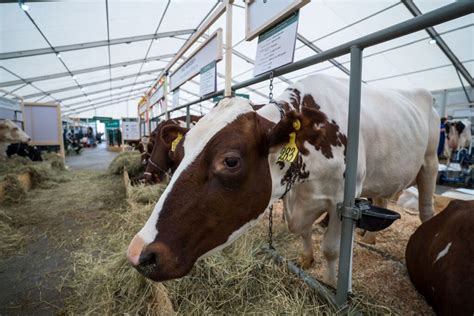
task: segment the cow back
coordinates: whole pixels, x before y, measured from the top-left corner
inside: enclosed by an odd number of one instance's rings
[[[456,200],[451,202],[445,210],[420,226],[410,238],[406,250],[406,262],[408,273],[412,282],[416,288],[439,315],[474,315],[474,307],[473,293],[474,287],[474,201],[464,201]]]

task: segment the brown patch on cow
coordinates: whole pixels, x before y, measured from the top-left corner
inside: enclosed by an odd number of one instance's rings
[[[156,263],[151,270],[145,267],[138,269],[146,276],[157,281],[181,277],[188,272],[199,257],[227,241],[230,235],[247,223],[257,218],[266,208],[270,199],[272,186],[268,158],[267,135],[273,124],[255,113],[251,112],[239,116],[236,120],[226,126],[210,139],[201,152],[185,170],[180,174],[163,203],[162,209],[156,226],[159,233],[153,242],[143,250],[156,254]],[[236,170],[224,165],[229,157],[238,157],[240,165]]]
[[[320,106],[317,104],[312,96],[313,95],[306,94],[303,98],[303,107],[307,107],[312,108],[318,110],[320,109]]]
[[[288,102],[284,101],[277,101],[278,105],[282,108],[285,113],[289,112],[290,110],[291,112],[291,107]]]
[[[330,121],[325,113],[320,110],[321,107],[316,103],[312,95],[306,94],[303,98],[303,106],[302,111],[303,117],[307,117],[309,119],[307,124],[316,124],[310,128],[306,125],[299,134],[300,142],[307,141],[314,146],[315,149],[319,151],[328,159],[334,158],[333,157],[332,147],[344,147],[344,157],[346,154],[347,136],[341,132],[338,124],[333,120]],[[302,150],[303,155],[306,152]]]
[[[301,99],[301,94],[299,90],[295,88],[288,88],[284,90],[290,92],[290,102],[294,109],[299,112],[300,111]]]
[[[445,210],[420,226],[410,238],[407,245],[405,256],[408,273],[412,282],[419,292],[423,295],[438,315],[474,315],[474,301],[471,296],[474,288],[474,245],[472,241],[474,237],[474,201],[464,201],[456,200],[451,202]],[[444,256],[439,255],[444,251]]]

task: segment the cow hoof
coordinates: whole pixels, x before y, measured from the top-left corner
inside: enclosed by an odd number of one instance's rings
[[[375,245],[376,243],[376,235],[375,233],[366,231],[361,241],[364,243],[369,244]]]
[[[298,260],[299,266],[303,269],[307,269],[311,267],[314,262],[314,258],[313,257],[309,258],[303,255],[301,255]]]

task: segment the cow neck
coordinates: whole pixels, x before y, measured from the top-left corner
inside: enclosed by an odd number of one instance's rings
[[[294,173],[295,168],[291,169],[292,163],[286,163],[282,166],[281,164],[277,164],[277,159],[279,150],[269,153],[269,159],[268,157],[270,171],[272,180],[272,192],[270,201],[268,205],[272,205],[275,200],[282,199],[292,188],[294,183],[288,182],[282,183],[282,179],[286,176],[290,175],[292,179],[293,178],[290,174]],[[273,123],[277,124],[283,117],[285,110],[280,104],[275,102],[276,103],[270,103],[257,110],[257,114],[270,121]]]

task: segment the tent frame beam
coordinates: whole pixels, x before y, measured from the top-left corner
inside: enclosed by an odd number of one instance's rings
[[[23,98],[26,99],[37,97],[44,95],[44,94],[49,95],[62,92],[73,90],[79,88],[76,86],[71,86],[63,88],[42,92],[44,93],[37,93],[24,96]],[[107,82],[112,81],[122,80],[135,77],[138,74],[129,74],[131,75],[119,76],[121,77],[116,77],[109,79],[102,80],[94,82],[89,82],[81,85],[81,87],[87,87],[105,83],[109,83]],[[154,74],[162,71],[163,69],[161,68],[159,69],[155,69],[143,72],[138,75],[143,75]]]
[[[3,82],[0,82],[0,87],[12,86],[24,83],[29,83],[48,80],[61,78],[64,77],[68,77],[72,74],[75,75],[83,74],[93,72],[115,68],[124,67],[145,62],[156,61],[173,57],[176,54],[167,54],[158,56],[151,57],[144,59],[143,58],[112,64],[110,64],[88,68],[85,68],[71,71],[71,74],[69,72],[64,72],[41,76],[26,78],[22,80],[15,80]]]
[[[469,72],[460,61],[454,53],[442,38],[438,32],[432,27],[429,27],[425,29],[432,39],[435,40],[437,45],[445,55],[451,62],[457,71],[461,74],[471,87],[474,87],[474,79]],[[412,0],[400,0],[415,18],[423,14]]]
[[[186,30],[181,30],[144,35],[113,39],[109,41],[105,40],[97,41],[75,44],[59,46],[44,48],[12,52],[0,53],[0,60],[35,56],[60,52],[65,52],[86,49],[108,46],[108,45],[129,44],[133,42],[145,41],[149,40],[172,37],[182,35],[188,35],[193,33],[196,29],[184,29]]]

